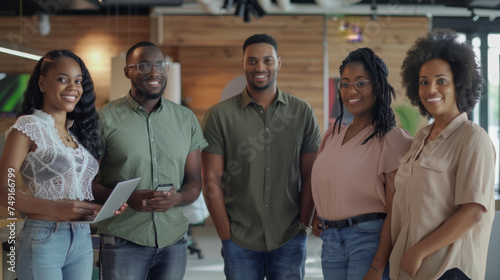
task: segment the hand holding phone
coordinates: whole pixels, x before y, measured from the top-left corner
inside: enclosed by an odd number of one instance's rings
[[[170,191],[170,190],[173,186],[173,184],[171,183],[167,184],[161,184],[156,187],[155,191],[163,191],[167,192]]]

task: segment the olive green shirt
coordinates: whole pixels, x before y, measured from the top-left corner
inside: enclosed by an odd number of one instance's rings
[[[112,188],[120,181],[141,177],[137,190],[148,189],[155,189],[159,184],[172,183],[177,191],[182,187],[185,165],[188,154],[198,149],[202,149],[208,145],[203,136],[199,123],[192,111],[187,108],[165,99],[161,98],[159,107],[150,114],[129,95],[111,102],[100,110],[100,133],[103,155],[102,153],[98,182],[108,188]],[[138,212],[128,207],[124,213],[98,223],[98,233],[117,236],[141,245],[161,248],[174,244],[184,236],[188,228],[188,221],[183,214],[183,207],[175,207],[165,212]]]
[[[263,107],[252,100],[245,89],[241,94],[215,105],[209,109],[202,123],[204,135],[210,145],[203,151],[224,156],[225,166],[223,184],[226,208],[230,222],[231,240],[238,245],[251,250],[268,251],[278,248],[298,234],[300,227],[299,215],[300,211],[300,162],[302,154],[314,152],[318,150],[321,139],[317,120],[311,106],[305,101],[278,90],[276,98],[264,114]]]

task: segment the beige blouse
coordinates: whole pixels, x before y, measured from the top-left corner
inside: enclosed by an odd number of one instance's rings
[[[361,144],[373,131],[373,126],[368,126],[349,141],[341,145],[348,127],[344,125],[338,134],[338,127],[332,137],[333,127],[329,128],[323,137],[318,156],[313,166],[312,173],[312,189],[314,201],[319,217],[329,220],[338,220],[374,212],[386,213],[385,184],[384,173],[388,173],[397,169],[399,165],[399,161],[408,150],[412,141],[411,135],[405,130],[395,127],[381,139],[374,137],[365,144]]]
[[[399,263],[405,252],[437,229],[458,210],[460,205],[473,202],[482,205],[485,213],[480,221],[454,243],[424,258],[420,268],[413,279],[429,280],[438,278],[446,271],[455,267],[461,269],[470,279],[484,279],[488,246],[494,214],[494,195],[495,153],[493,145],[487,133],[479,126],[467,120],[467,115],[463,113],[455,118],[440,134],[436,139],[424,145],[425,140],[431,131],[432,125],[423,128],[417,134],[408,154],[402,160],[395,179],[396,192],[393,203],[392,222],[392,238],[394,247],[390,259],[390,279],[410,279],[410,276],[400,269]]]

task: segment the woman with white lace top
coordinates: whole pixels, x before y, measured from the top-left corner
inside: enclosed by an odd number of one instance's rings
[[[6,142],[0,162],[0,206],[9,206],[27,216],[23,229],[16,241],[16,272],[19,280],[28,279],[91,279],[92,272],[93,254],[89,225],[70,223],[96,214],[101,206],[88,202],[94,199],[92,193],[92,182],[98,170],[98,156],[100,148],[97,130],[98,118],[94,103],[95,99],[94,86],[88,71],[81,59],[69,50],[55,50],[48,53],[38,61],[30,78],[20,113],[16,122],[6,133]],[[19,179],[18,174],[22,176],[26,191],[24,194],[13,189],[15,179]]]

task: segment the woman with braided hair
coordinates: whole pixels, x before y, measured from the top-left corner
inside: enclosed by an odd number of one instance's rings
[[[313,233],[323,240],[321,257],[324,279],[389,279],[387,265],[391,249],[390,225],[392,200],[394,192],[394,177],[398,168],[400,159],[407,151],[411,145],[412,137],[407,131],[396,127],[395,116],[390,106],[395,93],[394,88],[387,82],[388,71],[384,62],[370,48],[360,48],[350,53],[345,59],[340,67],[341,79],[338,98],[341,108],[341,112],[334,125],[329,128],[323,138],[318,155],[312,170],[312,189],[316,210],[313,222]],[[344,105],[353,116],[353,121],[347,125],[341,125]]]

